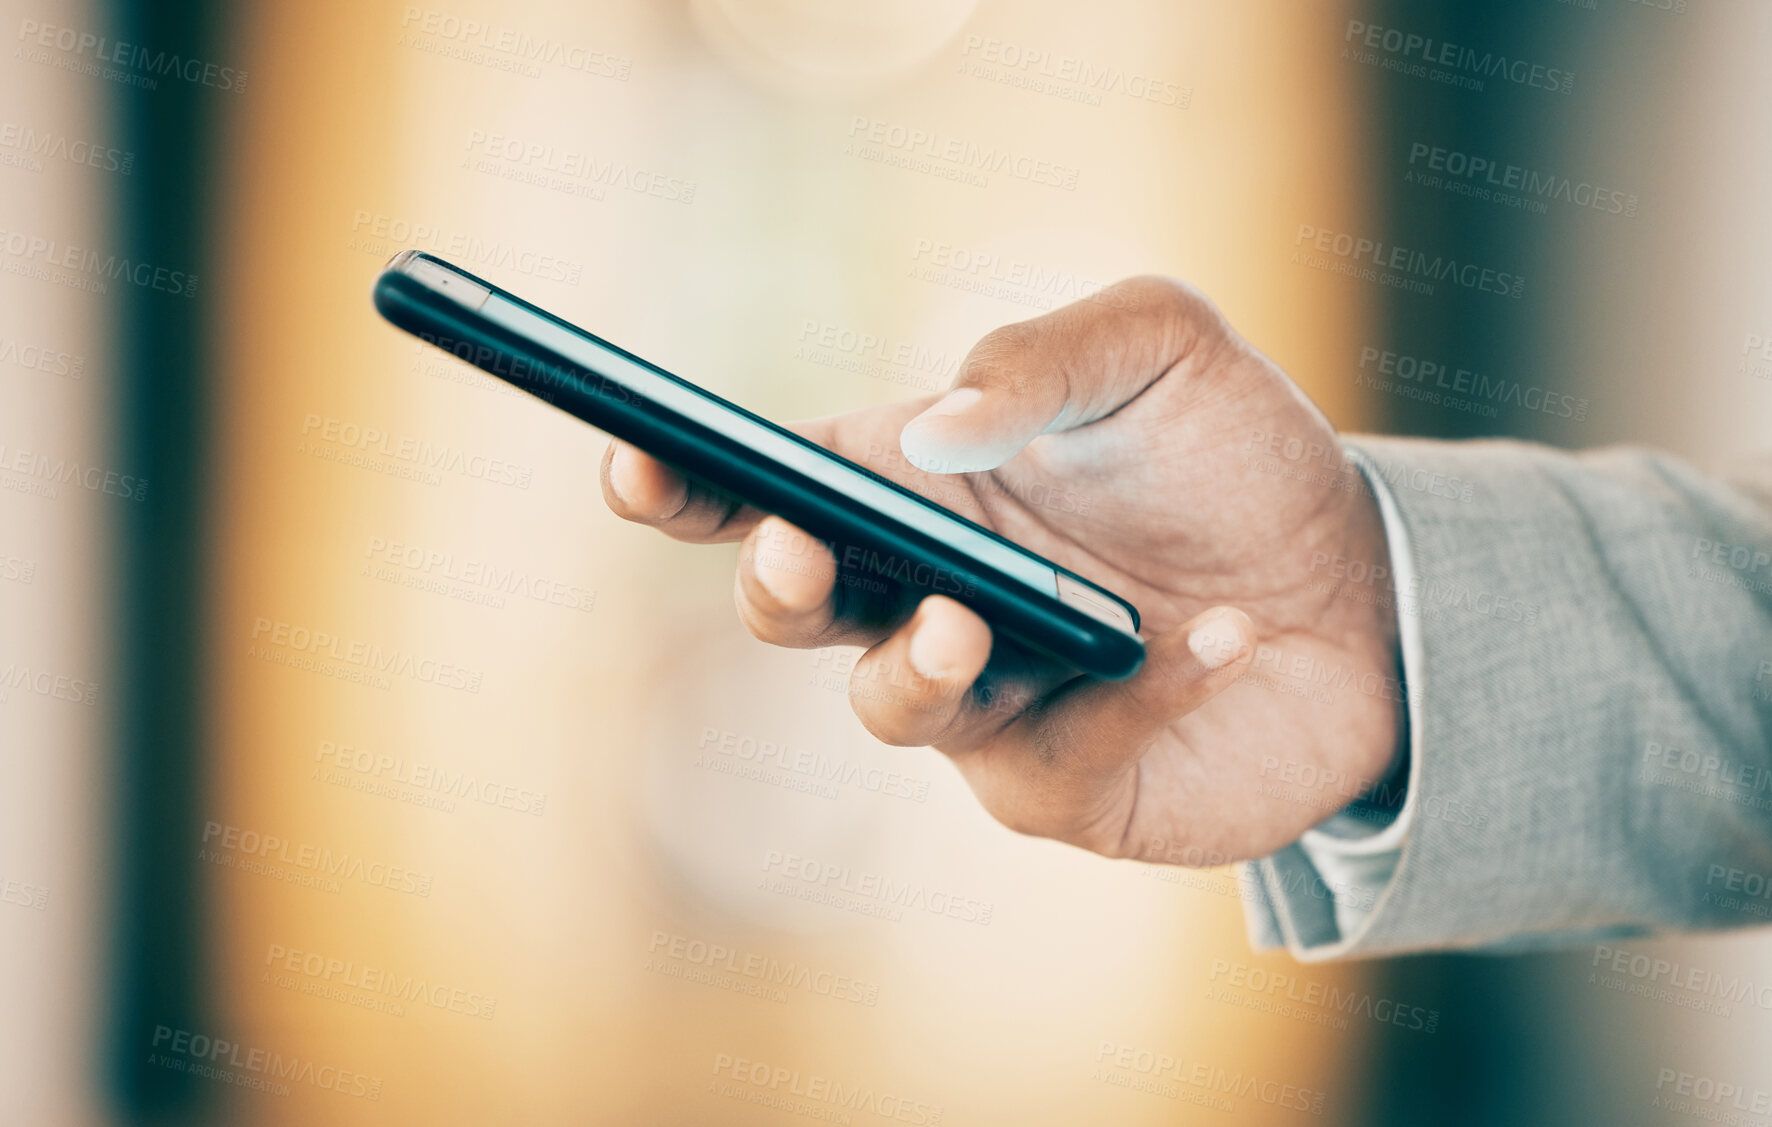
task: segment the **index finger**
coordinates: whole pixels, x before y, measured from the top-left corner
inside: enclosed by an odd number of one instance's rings
[[[688,476],[630,444],[612,439],[601,464],[602,493],[611,511],[624,519],[654,527],[678,540],[696,543],[716,543],[741,540],[765,515],[732,494]]]
[[[602,491],[610,509],[624,519],[651,526],[678,540],[695,543],[718,543],[742,540],[766,514],[724,488],[677,469],[621,439],[612,439],[601,466]],[[925,398],[782,425],[802,438],[884,476],[927,493],[928,477],[903,460],[898,451],[898,433],[905,421],[928,405]],[[964,498],[943,496],[943,502],[964,504]],[[937,492],[953,493],[951,486]]]

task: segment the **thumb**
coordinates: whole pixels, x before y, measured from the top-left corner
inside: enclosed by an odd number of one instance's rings
[[[1062,388],[1048,383],[1023,394],[1004,388],[986,388],[964,382],[906,424],[900,435],[900,447],[907,461],[928,473],[969,473],[994,469],[1016,455],[1028,443],[1051,427],[1064,407]]]
[[[1042,742],[1049,747],[1060,746],[1050,735],[1065,732],[1077,740],[1070,760],[1089,771],[1110,772],[1140,759],[1160,733],[1178,719],[1205,704],[1244,674],[1253,656],[1256,632],[1247,614],[1233,607],[1221,606],[1207,610],[1181,626],[1149,640],[1144,666],[1131,678],[1117,682],[1094,682],[1061,696],[1040,720],[1055,729]]]
[[[1122,281],[1056,311],[988,333],[967,355],[952,391],[903,426],[899,443],[908,462],[931,473],[981,472],[1002,465],[1040,434],[1079,427],[1112,413],[1210,341],[1221,340],[1227,331],[1217,311],[1197,290],[1167,278],[1143,277]]]
[[[1209,609],[1183,625],[1151,639],[1145,664],[1134,677],[1118,682],[1074,682],[1038,708],[1028,710],[993,740],[1009,769],[970,782],[994,816],[1019,832],[1058,839],[1111,856],[1122,846],[1138,797],[1139,762],[1170,724],[1208,702],[1247,671],[1256,635],[1253,625],[1242,611],[1224,606]]]

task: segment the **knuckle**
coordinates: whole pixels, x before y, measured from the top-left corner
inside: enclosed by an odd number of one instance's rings
[[[1040,322],[1037,318],[1002,325],[986,333],[972,350],[975,356],[986,358],[1007,358],[1029,351],[1037,346],[1042,335]]]
[[[1192,284],[1175,278],[1159,275],[1143,275],[1128,279],[1109,288],[1116,293],[1116,306],[1135,316],[1149,318],[1159,323],[1177,327],[1183,339],[1198,342],[1217,340],[1229,334],[1228,322],[1211,298]]]
[[[1017,393],[1024,392],[1038,381],[1038,368],[1025,362],[1029,354],[1040,348],[1045,334],[1037,319],[1001,326],[990,331],[974,345],[962,365],[960,383],[998,386]]]
[[[1216,317],[1217,308],[1208,296],[1197,287],[1183,280],[1164,275],[1148,274],[1127,279],[1110,288],[1121,291],[1130,299],[1143,299],[1140,304],[1145,302],[1191,313],[1209,313]]]

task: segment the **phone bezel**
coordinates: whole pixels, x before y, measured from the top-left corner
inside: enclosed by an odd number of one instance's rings
[[[1134,672],[1144,656],[1137,609],[1112,592],[876,472],[815,443],[434,255],[410,249],[393,257],[376,282],[375,305],[390,321],[593,425],[612,432],[695,474],[710,460],[727,473],[753,478],[753,487],[777,496],[760,498],[735,490],[760,507],[779,512],[821,538],[860,544],[951,565],[958,556],[965,565],[950,569],[979,588],[980,598],[955,597],[985,612],[1048,607],[1047,622],[1029,622],[1026,614],[985,613],[986,618],[1022,642],[1101,678],[1116,679]],[[587,346],[611,354],[722,412],[730,413],[911,503],[934,527],[950,521],[1052,574],[1050,591],[914,524],[871,506],[860,506],[830,484],[665,406],[617,377],[488,316],[483,309],[492,295],[562,330]],[[446,292],[420,275],[439,269],[469,284]],[[1114,607],[1123,612],[1130,630],[1108,617]],[[855,511],[867,513],[873,520],[855,520]],[[706,446],[705,457],[697,457],[697,443]]]

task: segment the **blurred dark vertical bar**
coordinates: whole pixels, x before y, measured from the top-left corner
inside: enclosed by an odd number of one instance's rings
[[[1568,373],[1554,371],[1557,290],[1552,280],[1561,274],[1545,253],[1565,215],[1538,215],[1403,181],[1412,144],[1421,143],[1536,168],[1568,169],[1557,153],[1575,128],[1604,110],[1592,104],[1592,82],[1567,95],[1519,87],[1491,76],[1481,92],[1410,76],[1381,71],[1374,79],[1379,127],[1377,205],[1386,227],[1379,235],[1395,244],[1527,276],[1520,301],[1441,283],[1431,296],[1386,289],[1387,347],[1396,352],[1557,391],[1570,382]],[[1597,34],[1592,12],[1553,0],[1475,0],[1449,5],[1409,0],[1373,0],[1367,19],[1372,23],[1508,57],[1571,67],[1588,48],[1574,36],[1572,18],[1589,20],[1589,38]],[[1448,438],[1500,435],[1535,437],[1530,413],[1504,409],[1495,419],[1401,396],[1382,395],[1393,433]]]
[[[128,506],[118,535],[118,671],[116,835],[116,916],[111,1073],[118,1113],[127,1122],[163,1122],[196,1110],[202,1080],[149,1061],[157,1026],[203,1031],[201,893],[196,864],[204,761],[203,640],[207,381],[205,315],[217,281],[204,275],[215,180],[211,173],[210,127],[224,92],[168,74],[151,89],[115,84],[121,145],[137,154],[138,166],[121,191],[115,232],[119,257],[199,274],[196,297],[181,296],[121,281],[115,284],[118,461],[150,484],[145,504]],[[215,60],[216,8],[206,0],[110,0],[108,35],[114,40],[187,59]]]
[[[1389,243],[1526,275],[1525,295],[1519,301],[1442,284],[1432,296],[1384,289],[1383,349],[1557,392],[1582,392],[1581,374],[1558,369],[1568,353],[1559,338],[1565,286],[1579,283],[1559,256],[1565,214],[1536,215],[1404,181],[1411,145],[1418,142],[1528,167],[1575,172],[1565,152],[1571,137],[1607,112],[1595,89],[1606,26],[1591,9],[1557,0],[1498,0],[1444,5],[1412,0],[1370,0],[1361,18],[1374,24],[1498,54],[1574,69],[1579,87],[1569,96],[1516,87],[1492,78],[1480,92],[1386,71],[1372,77],[1379,238]],[[1581,1046],[1585,1014],[1555,1004],[1568,982],[1567,956],[1437,955],[1388,960],[1375,966],[1375,994],[1442,1014],[1436,1034],[1382,1039],[1372,1054],[1367,1122],[1375,1127],[1508,1125],[1514,1127],[1605,1121],[1587,1096],[1612,1082]],[[1567,436],[1551,416],[1507,409],[1494,419],[1411,398],[1374,392],[1389,433],[1449,439],[1503,435],[1551,442]]]

